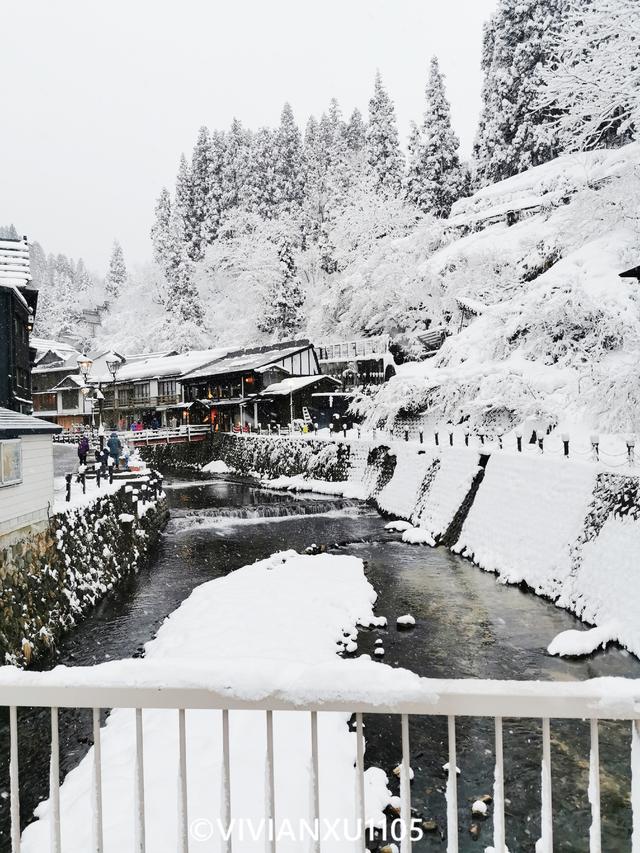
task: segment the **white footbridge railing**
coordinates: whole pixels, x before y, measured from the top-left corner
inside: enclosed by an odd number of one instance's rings
[[[59,782],[60,750],[58,708],[81,708],[93,713],[92,794],[93,851],[104,851],[100,709],[131,708],[135,719],[135,746],[132,758],[136,853],[148,850],[145,838],[144,709],[172,709],[176,711],[178,776],[177,783],[178,835],[174,849],[186,853],[190,850],[186,709],[215,709],[222,712],[220,731],[211,730],[211,738],[220,739],[222,762],[222,822],[230,828],[232,815],[231,778],[233,767],[229,731],[230,713],[239,709],[263,712],[266,740],[266,756],[255,755],[256,773],[266,780],[265,821],[274,820],[279,808],[274,771],[273,712],[310,715],[309,774],[299,784],[308,785],[315,826],[322,820],[322,794],[319,784],[318,713],[334,712],[355,714],[356,754],[355,764],[356,814],[348,818],[365,827],[364,780],[364,714],[397,714],[402,747],[400,820],[402,826],[401,853],[411,852],[410,718],[421,714],[448,718],[447,851],[457,853],[459,833],[456,762],[456,717],[493,717],[495,728],[495,767],[493,801],[493,846],[496,853],[506,853],[506,837],[502,718],[542,719],[541,794],[541,853],[552,853],[554,821],[551,764],[551,720],[577,719],[590,721],[589,794],[592,821],[589,836],[590,853],[601,853],[600,771],[598,737],[598,720],[627,720],[632,728],[632,788],[633,824],[632,853],[640,853],[640,683],[629,679],[610,678],[581,682],[525,682],[422,679],[406,699],[385,687],[364,692],[337,685],[334,694],[309,701],[309,686],[299,694],[280,691],[259,699],[234,698],[229,686],[218,688],[157,686],[136,677],[119,686],[97,686],[95,677],[83,680],[83,667],[66,671],[76,679],[72,684],[55,683],[55,673],[1,672],[0,705],[9,708],[10,730],[10,796],[12,853],[19,853],[21,844],[18,707],[51,708],[50,798],[51,852],[62,851]],[[234,851],[231,832],[222,849],[227,853]],[[367,851],[364,833],[358,842],[360,853]],[[275,853],[278,842],[272,838],[266,849]],[[312,848],[320,853],[319,839]]]

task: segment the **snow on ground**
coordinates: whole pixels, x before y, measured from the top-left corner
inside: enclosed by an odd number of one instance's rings
[[[268,488],[287,491],[300,492],[314,492],[319,494],[340,496],[349,499],[360,499],[364,500],[368,497],[365,488],[361,483],[349,481],[332,482],[305,477],[301,475],[295,476],[281,476],[276,478],[263,480],[262,485]]]
[[[431,325],[445,324],[449,335],[440,352],[425,362],[401,365],[396,375],[360,407],[373,423],[391,423],[404,412],[417,413],[427,409],[440,426],[465,420],[472,432],[503,433],[534,416],[553,424],[561,421],[575,429],[617,432],[640,429],[640,384],[635,366],[640,358],[640,316],[637,284],[618,275],[638,263],[637,195],[640,191],[640,172],[637,168],[640,142],[617,149],[565,156],[488,187],[457,203],[447,224],[449,241],[411,272],[416,280],[429,282],[429,292],[439,294],[430,307]],[[484,306],[466,328],[460,329],[460,303]],[[510,226],[505,214],[527,208],[527,214]]]
[[[231,470],[227,464],[222,460],[215,460],[210,462],[203,466],[202,465],[201,471],[205,473],[220,474],[229,473]]]
[[[524,581],[537,592],[556,598],[571,570],[571,550],[582,530],[587,508],[591,500],[596,474],[595,466],[578,463],[568,464],[543,458],[519,457],[498,453],[491,454],[483,481],[463,527],[455,550],[471,556],[480,567],[490,571],[498,571],[504,580],[513,583]]]
[[[581,656],[590,654],[599,648],[604,648],[608,643],[613,641],[617,638],[618,632],[615,624],[604,624],[584,631],[570,630],[562,632],[555,637],[549,645],[547,650],[549,654],[561,656]]]
[[[103,496],[114,493],[125,484],[123,480],[116,480],[110,485],[107,477],[102,477],[99,488],[95,479],[86,479],[86,493],[83,494],[81,483],[76,482],[77,477],[75,473],[72,478],[70,501],[66,502],[66,482],[64,477],[54,479],[54,502],[53,511],[57,513],[67,510],[79,508],[93,502]]]
[[[373,692],[383,668],[366,657],[347,661],[336,658],[337,640],[360,624],[372,623],[376,594],[365,577],[362,561],[351,556],[302,556],[286,551],[198,587],[162,625],[156,638],[147,644],[145,660],[116,662],[92,668],[57,668],[49,673],[23,673],[23,681],[41,678],[46,681],[112,683],[132,678],[143,685],[146,677],[165,683],[213,682],[245,700],[297,687],[302,696],[325,691],[327,697],[339,695],[342,685]],[[147,849],[160,853],[175,853],[177,825],[176,790],[178,747],[177,712],[146,709],[144,716]],[[133,850],[134,816],[133,795],[134,711],[122,708],[111,713],[101,735],[105,826],[105,853]],[[265,814],[265,716],[253,711],[230,712],[232,815],[259,820]],[[303,713],[275,712],[276,809],[280,818],[310,818],[310,792],[307,785],[310,757],[310,715]],[[187,753],[190,820],[205,819],[215,821],[219,814],[221,783],[220,714],[212,711],[187,711]],[[355,816],[355,735],[347,729],[347,714],[320,713],[321,814],[329,820]],[[66,778],[61,790],[61,823],[64,853],[84,853],[91,848],[91,796],[92,752]],[[22,853],[40,853],[49,846],[50,805],[46,801],[37,808],[38,820],[24,830]],[[367,770],[367,814],[378,821],[389,798],[383,771]],[[395,690],[408,696],[419,687],[420,679],[409,672],[389,670]],[[191,849],[206,851],[222,850],[219,837],[201,842],[192,839]],[[332,841],[333,851],[356,851],[356,842]],[[281,852],[301,850],[299,844],[283,838],[278,847]],[[264,839],[251,844],[245,839],[242,851],[265,850]],[[0,669],[0,682],[12,677],[12,668]]]

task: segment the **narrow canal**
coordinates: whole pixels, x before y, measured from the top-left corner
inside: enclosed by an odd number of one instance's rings
[[[302,550],[313,543],[359,556],[366,562],[367,576],[379,594],[376,611],[389,619],[389,629],[360,632],[358,653],[373,653],[376,639],[382,639],[386,664],[406,667],[424,676],[572,680],[607,675],[640,676],[640,662],[617,647],[573,663],[547,656],[545,646],[560,631],[580,625],[572,616],[517,588],[499,585],[494,578],[446,550],[403,545],[372,509],[339,499],[307,496],[299,498],[220,478],[205,482],[169,481],[168,493],[173,515],[152,565],[127,581],[62,643],[55,663],[85,665],[139,654],[167,614],[180,605],[194,587],[282,549]],[[587,799],[588,725],[581,723],[554,723],[552,733],[556,850],[588,851],[589,808]],[[540,731],[537,721],[505,721],[507,841],[510,851],[533,851],[539,832]],[[446,732],[444,720],[414,717],[411,722],[412,794],[414,806],[432,827],[415,850],[444,849]],[[471,802],[493,790],[493,721],[459,719],[458,734],[460,850],[482,850],[491,843],[491,821],[471,818]],[[630,729],[623,724],[604,724],[601,733],[602,797],[605,820],[603,850],[630,850]],[[28,823],[36,803],[48,794],[49,715],[34,710],[21,713],[20,767],[23,823]],[[392,771],[400,757],[398,720],[371,714],[366,719],[367,763],[385,768],[397,791]],[[76,765],[90,744],[90,720],[87,712],[61,711],[62,774]],[[4,718],[0,727],[0,852],[9,851],[8,728]],[[394,618],[409,611],[417,620],[414,630],[398,633]]]

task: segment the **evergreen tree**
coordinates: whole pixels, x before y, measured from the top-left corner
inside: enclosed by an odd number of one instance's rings
[[[250,134],[244,130],[240,121],[234,118],[229,132],[226,136],[226,140],[221,171],[221,198],[220,207],[222,215],[231,209],[238,206],[241,202],[244,185],[247,181],[249,157]]]
[[[353,152],[359,152],[364,149],[366,142],[366,127],[361,112],[355,107],[350,117],[346,127],[346,138],[349,149]]]
[[[281,269],[281,277],[271,285],[266,295],[265,310],[259,324],[259,329],[267,334],[283,338],[291,337],[299,330],[303,321],[302,309],[304,304],[304,295],[299,280],[292,247],[290,240],[284,237],[279,247],[278,256]]]
[[[557,111],[538,109],[537,102],[543,83],[542,65],[552,59],[557,34],[562,25],[565,0],[499,0],[498,8],[484,29],[482,64],[484,79],[482,95],[483,104],[474,151],[477,162],[477,174],[481,185],[500,180],[552,159],[558,154]]]
[[[246,179],[242,191],[242,204],[245,209],[266,219],[270,219],[276,217],[280,208],[279,181],[276,158],[277,142],[276,133],[270,129],[265,127],[253,134],[249,154],[249,166]]]
[[[114,240],[105,286],[106,292],[111,299],[116,299],[120,293],[127,280],[127,272],[125,264],[123,251],[118,241]],[[60,262],[57,266],[57,270],[60,269]]]
[[[397,196],[401,188],[403,168],[403,158],[399,144],[394,105],[383,85],[380,73],[377,71],[374,87],[374,94],[369,103],[369,119],[366,136],[367,148],[367,162],[377,190],[392,196]]]
[[[203,238],[205,245],[210,245],[217,237],[222,215],[222,178],[226,143],[224,132],[215,130],[211,135],[208,184],[208,202],[202,229]]]
[[[167,266],[171,243],[170,228],[172,208],[170,195],[167,189],[164,187],[156,203],[154,222],[151,229],[151,238],[153,249],[154,258],[157,263],[164,268]]]
[[[297,213],[301,209],[304,198],[304,168],[303,151],[301,135],[294,118],[291,106],[286,102],[281,115],[280,125],[275,137],[275,177],[278,206],[278,213]]]
[[[176,183],[174,210],[181,240],[188,248],[189,256],[194,257],[194,237],[196,230],[194,211],[194,198],[192,174],[184,154],[182,153]]]
[[[437,57],[432,57],[429,78],[426,90],[426,109],[421,133],[414,126],[409,143],[410,155],[409,172],[407,182],[407,198],[424,212],[430,212],[439,217],[448,217],[452,204],[461,196],[463,177],[458,153],[459,141],[451,126],[450,107],[445,94],[443,75],[440,71]]]
[[[202,324],[203,314],[198,291],[193,281],[194,271],[194,266],[189,255],[189,248],[182,239],[182,230],[183,226],[181,216],[174,210],[170,219],[164,264],[163,267],[168,284],[165,301],[165,308],[168,314],[181,321],[189,321],[198,325]]]
[[[191,246],[190,255],[195,261],[203,258],[206,241],[206,224],[209,218],[211,169],[212,163],[212,145],[208,127],[202,126],[199,130],[192,157],[191,170],[191,185],[192,197],[191,202],[192,224]]]
[[[89,290],[92,284],[92,278],[87,269],[82,258],[80,258],[76,266],[74,276],[74,286],[76,293],[80,294],[85,293]]]

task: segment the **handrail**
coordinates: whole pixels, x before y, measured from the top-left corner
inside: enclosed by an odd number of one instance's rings
[[[295,687],[278,689],[248,698],[245,681],[236,675],[237,690],[225,666],[212,670],[185,667],[183,662],[166,661],[161,665],[143,659],[118,662],[117,674],[107,675],[113,664],[88,667],[59,668],[49,672],[26,672],[13,667],[0,667],[0,706],[91,708],[97,707],[298,711],[401,714],[413,715],[580,719],[640,720],[640,684],[637,680],[616,677],[592,679],[584,682],[507,681],[472,679],[432,679],[415,677],[407,687],[406,674],[395,670],[385,682],[376,686],[352,687],[342,679],[340,686],[330,690],[318,690],[315,668],[296,680]],[[104,667],[104,678],[97,677]]]

